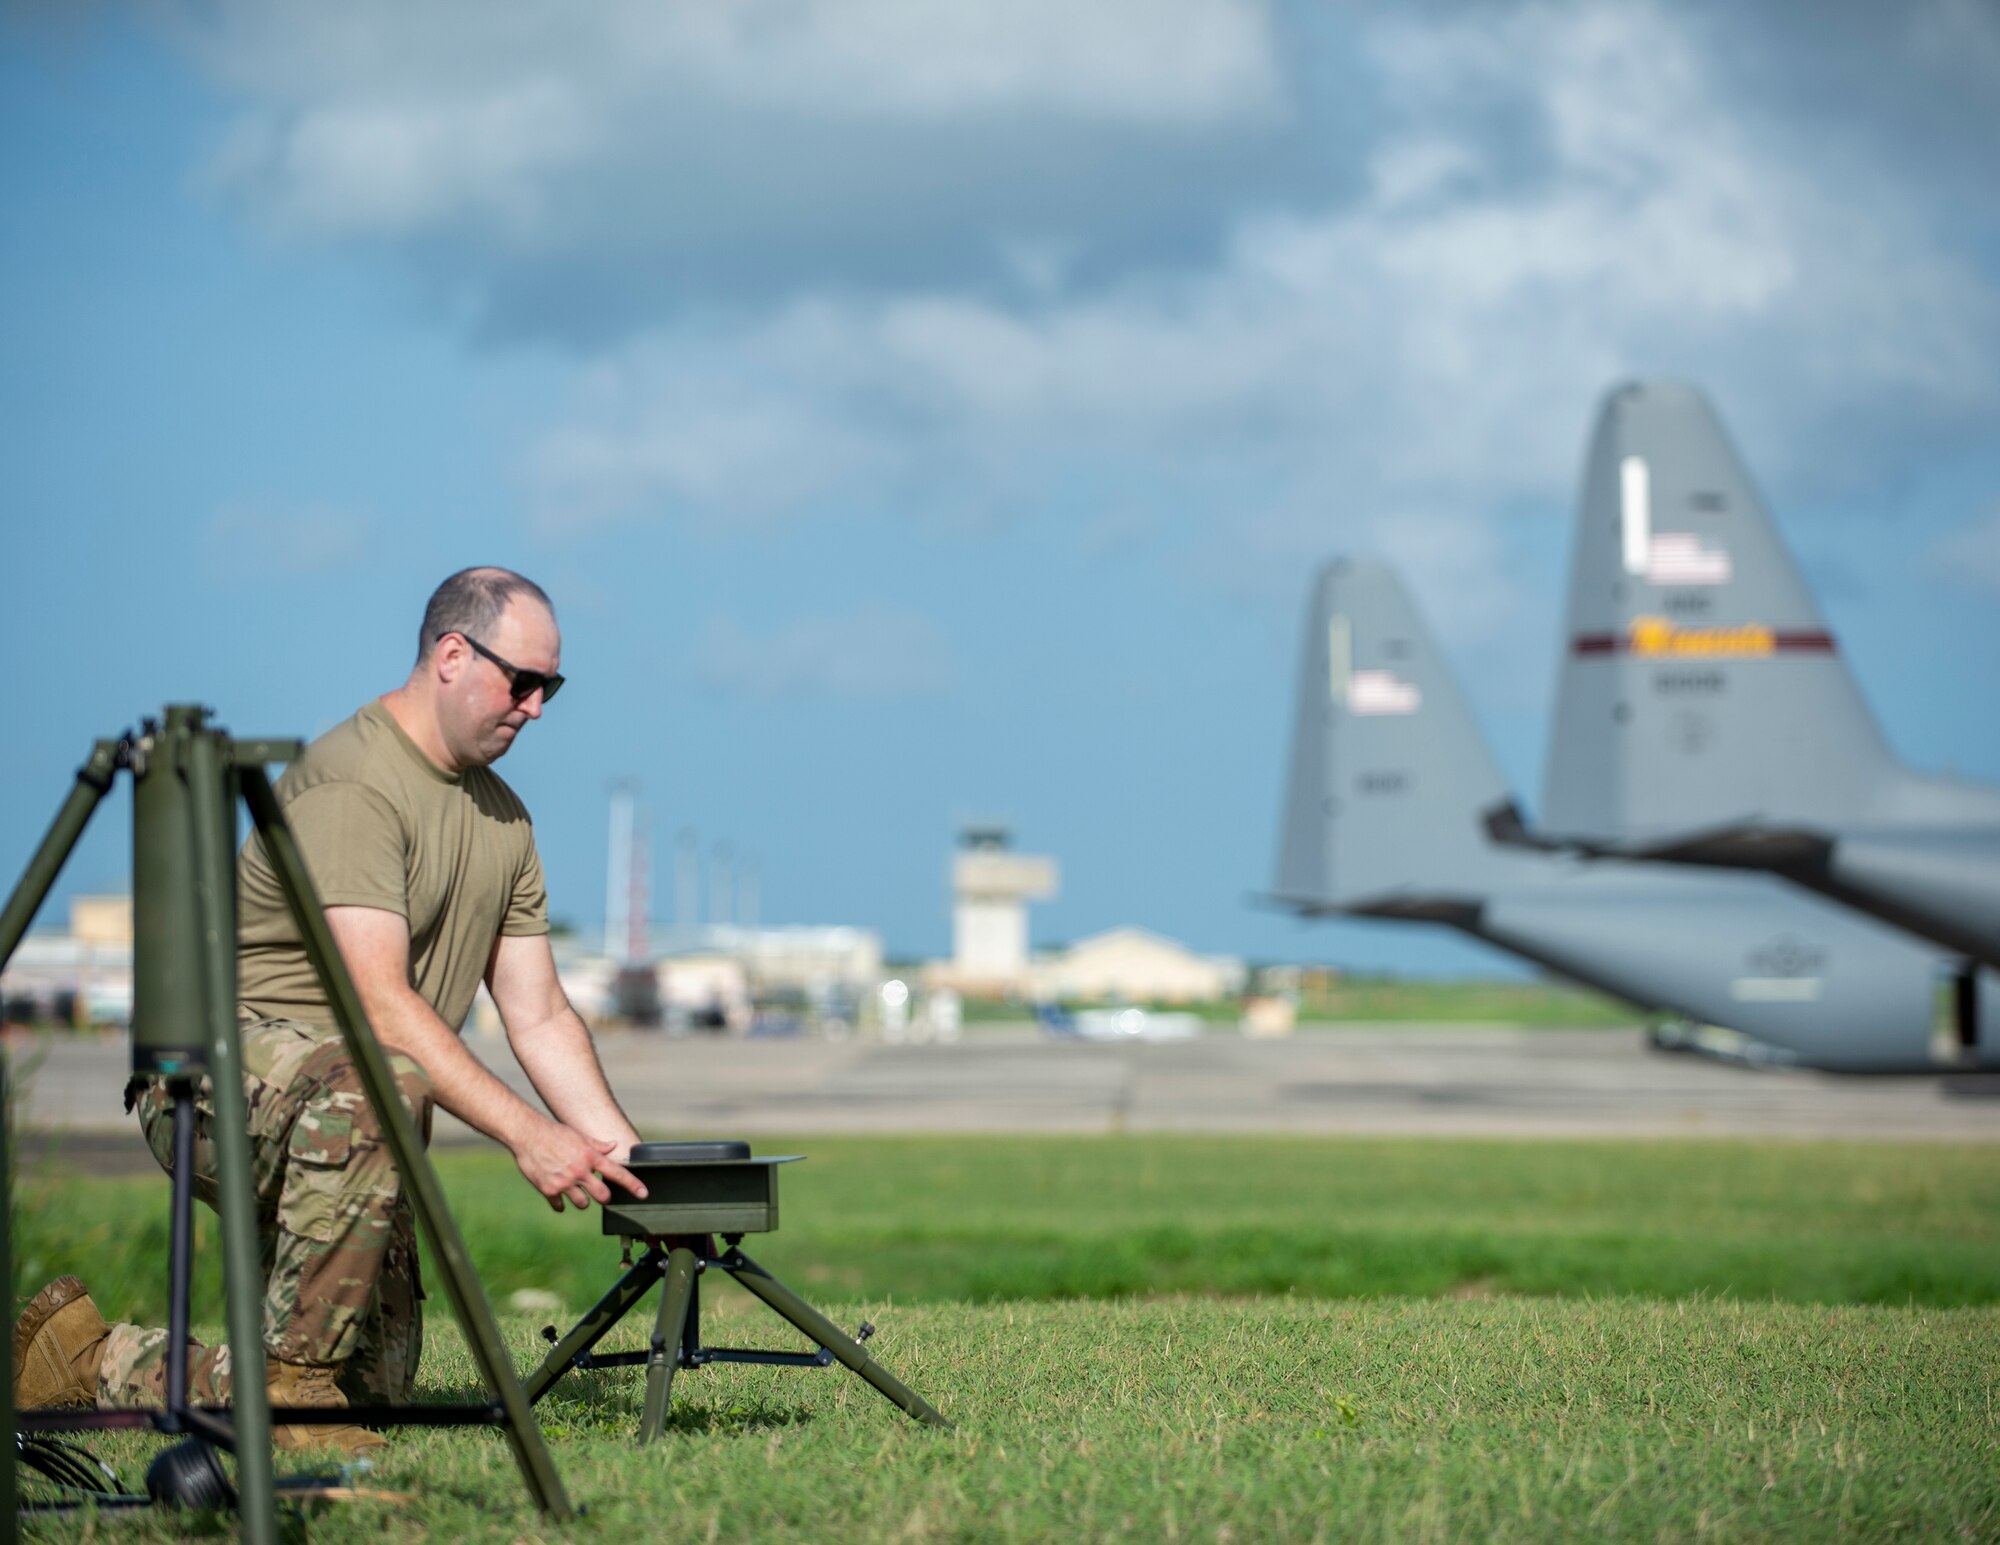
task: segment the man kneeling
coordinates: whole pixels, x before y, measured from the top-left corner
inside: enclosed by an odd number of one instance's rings
[[[609,1091],[589,1033],[561,990],[550,951],[543,877],[526,809],[491,768],[560,686],[560,635],[547,595],[519,574],[485,567],[452,575],[429,600],[410,679],[316,740],[276,784],[340,949],[394,1070],[399,1096],[428,1141],[432,1102],[508,1146],[523,1174],[556,1210],[608,1199],[607,1179],[646,1194],[623,1164],[638,1136]],[[263,1320],[272,1404],[307,1408],[409,1401],[421,1353],[421,1294],[413,1209],[256,836],[239,855],[239,989],[245,1088],[266,1280]],[[168,1332],[104,1320],[78,1278],[61,1276],[31,1299],[15,1328],[16,1406],[163,1404]],[[513,1050],[553,1117],[527,1104],[474,1058],[458,1036],[483,978],[499,1011]],[[172,1171],[172,1108],[159,1079],[140,1077],[126,1091],[158,1162]],[[226,1404],[230,1389],[229,1349],[192,1347],[189,1395],[196,1404]],[[324,1446],[355,1454],[384,1441],[356,1425],[276,1428],[279,1448]],[[212,1095],[205,1079],[198,1091],[194,1190],[212,1206],[217,1202]]]

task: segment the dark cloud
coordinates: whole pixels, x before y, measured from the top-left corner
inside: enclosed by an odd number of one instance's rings
[[[1332,188],[1355,162],[1296,130],[1294,89],[1269,16],[1251,0],[1128,0],[1083,9],[1047,1],[934,9],[873,0],[856,5],[746,3],[689,11],[611,2],[552,25],[539,8],[512,1],[474,5],[192,5],[182,36],[242,109],[210,172],[213,185],[266,227],[301,238],[364,241],[404,254],[434,291],[489,334],[586,344],[716,306],[757,307],[805,289],[871,293],[1017,283],[1019,250],[1061,251],[1065,281],[1212,257],[1238,207]]]
[[[1589,402],[1621,375],[1683,374],[1710,387],[1776,498],[1866,487],[1896,461],[1985,435],[2000,392],[2000,303],[1984,212],[1967,213],[1980,148],[2000,140],[1991,11],[1947,0],[1906,8],[1644,3],[1259,6],[1244,0],[1129,0],[1085,9],[1046,0],[937,9],[866,0],[839,7],[761,0],[691,11],[609,0],[579,24],[528,4],[219,3],[193,8],[189,45],[240,109],[212,182],[257,221],[296,240],[369,246],[398,256],[446,316],[486,341],[553,343],[582,362],[572,406],[524,455],[540,530],[553,535],[606,519],[671,519],[723,530],[879,507],[930,521],[1059,508],[1075,487],[1118,489],[1121,530],[1146,520],[1225,549],[1209,567],[1242,588],[1246,561],[1277,577],[1342,529],[1407,549],[1421,590],[1506,566],[1499,510],[1566,500]],[[1464,624],[1498,628],[1512,606],[1505,582]]]
[[[733,142],[647,164],[613,162],[580,172],[560,189],[562,242],[512,249],[467,232],[403,243],[415,272],[440,296],[473,294],[476,331],[494,341],[550,340],[588,349],[660,324],[716,310],[758,310],[808,290],[864,297],[915,291],[971,292],[1002,300],[1038,285],[1084,290],[1136,271],[1197,268],[1214,263],[1243,202],[1276,204],[1297,194],[1268,132],[1252,129],[1160,143],[1117,134],[1081,135],[1046,125],[948,127],[925,132],[728,122],[719,131]],[[1023,271],[1023,254],[1047,258],[1040,281]],[[1331,190],[1335,176],[1309,179]]]
[[[186,7],[179,33],[243,107],[215,181],[258,220],[301,236],[368,241],[401,253],[432,293],[486,337],[550,340],[585,348],[718,307],[758,309],[802,292],[886,295],[920,289],[1003,297],[1022,280],[1016,253],[1060,254],[1044,276],[1076,291],[1215,262],[1236,222],[1264,212],[1319,213],[1365,195],[1369,157],[1384,134],[1426,117],[1482,154],[1455,196],[1535,197],[1571,172],[1528,58],[1517,71],[1464,68],[1479,50],[1516,48],[1523,31],[1584,37],[1610,19],[1667,15],[1699,52],[1714,106],[1859,199],[1887,176],[1918,194],[1895,217],[1939,221],[1970,242],[1991,234],[1990,150],[2000,138],[2000,24],[1991,8],[1955,0],[1906,7],[1703,4],[1661,12],[1636,4],[1277,7],[1211,0],[1066,13],[1045,5],[954,8],[967,24],[915,29],[892,7],[872,53],[841,47],[868,20],[808,5],[783,14],[762,3],[718,8],[709,28],[612,3],[561,29],[532,6],[255,6],[220,1]],[[1408,57],[1440,37],[1435,84],[1384,99],[1382,37]],[[1222,40],[1212,68],[1171,42],[1176,27]]]

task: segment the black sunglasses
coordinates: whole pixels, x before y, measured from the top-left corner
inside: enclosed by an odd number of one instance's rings
[[[461,630],[450,630],[455,632],[468,643],[477,654],[494,664],[509,678],[511,698],[517,703],[525,700],[537,691],[541,691],[545,703],[552,701],[566,679],[559,673],[545,673],[516,667]]]

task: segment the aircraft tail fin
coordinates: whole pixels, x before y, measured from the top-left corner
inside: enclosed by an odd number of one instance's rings
[[[1275,900],[1303,911],[1342,911],[1454,921],[1473,908],[1507,858],[1490,848],[1481,823],[1489,812],[1508,804],[1506,786],[1442,656],[1393,571],[1381,563],[1337,559],[1316,576],[1307,608],[1285,812],[1276,870]]]
[[[1816,605],[1729,437],[1703,394],[1690,384],[1650,381],[1614,387],[1601,405],[1584,475],[1542,815],[1548,831],[1597,836],[1643,835],[1761,816],[1799,821],[1853,820],[1899,771]]]

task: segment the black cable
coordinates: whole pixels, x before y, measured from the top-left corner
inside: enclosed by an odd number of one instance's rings
[[[99,1500],[120,1503],[146,1503],[150,1498],[121,1491],[116,1473],[82,1446],[44,1435],[16,1433],[16,1454],[19,1465],[71,1490],[84,1492]]]

